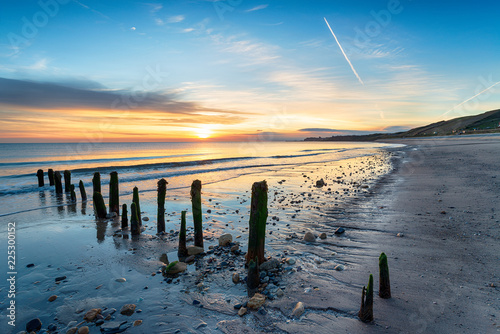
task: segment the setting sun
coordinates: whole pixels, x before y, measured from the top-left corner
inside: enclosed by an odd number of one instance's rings
[[[211,129],[205,126],[205,127],[198,129],[196,129],[196,134],[198,138],[202,139],[206,139],[210,137],[211,137],[212,133]]]

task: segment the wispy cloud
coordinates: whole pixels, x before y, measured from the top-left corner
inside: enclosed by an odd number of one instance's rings
[[[268,7],[268,4],[262,4],[264,5],[259,5],[245,11],[246,12],[251,12],[260,10],[264,9]]]
[[[184,19],[185,21],[185,16],[183,15],[175,15],[177,16],[172,16],[167,18],[167,23],[178,23],[183,21]]]

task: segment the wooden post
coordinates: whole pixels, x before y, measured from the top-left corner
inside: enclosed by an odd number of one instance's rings
[[[135,202],[134,201],[131,205],[131,216],[130,220],[131,232],[132,235],[140,235],[141,231],[140,225],[138,220],[137,211],[137,207]]]
[[[94,210],[97,217],[100,218],[106,218],[107,213],[104,200],[101,193],[97,192],[94,192],[93,197]]]
[[[178,258],[184,258],[188,256],[186,245],[186,211],[181,211],[181,224],[179,234]]]
[[[62,194],[63,190],[62,189],[62,183],[61,179],[62,179],[61,175],[59,171],[56,171],[54,174],[55,188],[56,194]]]
[[[369,322],[373,321],[373,276],[374,275],[370,274],[368,286],[366,289],[363,285],[361,306],[358,315],[361,321],[365,322]]]
[[[70,186],[71,196],[71,202],[76,203],[77,200],[75,190],[75,186],[73,184]]]
[[[165,207],[166,189],[168,182],[164,179],[163,178],[158,181],[157,185],[158,189],[156,190],[158,191],[157,200],[158,207],[157,214],[157,233],[165,232]]]
[[[203,231],[202,220],[201,197],[201,191],[202,185],[200,180],[195,180],[192,184],[191,189],[191,193],[192,209],[194,224],[194,245],[203,248]]]
[[[247,283],[248,293],[249,296],[253,296],[260,283],[260,275],[259,270],[258,259],[257,257],[254,259],[250,260],[248,267]]]
[[[66,192],[70,192],[71,190],[71,172],[69,170],[65,170],[64,173],[65,191]]]
[[[48,174],[49,182],[50,186],[53,186],[54,184],[54,173],[53,169],[48,169]]]
[[[389,270],[388,266],[387,257],[385,253],[381,253],[381,254],[379,258],[379,296],[382,298],[387,299],[391,298],[390,282],[389,275]]]
[[[99,172],[95,172],[92,180],[93,186],[93,192],[97,192],[101,193],[101,187],[100,174]]]
[[[128,216],[127,208],[127,204],[123,204],[122,207],[121,224],[122,229],[124,229],[128,228],[128,219],[127,214]]]
[[[79,183],[79,187],[82,199],[82,201],[86,201],[87,199],[87,197],[84,185],[82,180],[80,180]]]
[[[249,226],[249,230],[248,251],[246,256],[247,264],[252,260],[253,260],[257,257],[259,266],[265,261],[264,253],[265,247],[266,224],[268,213],[267,205],[268,199],[268,195],[267,193],[268,189],[266,180],[259,182],[255,182],[252,187],[251,208]]]
[[[118,172],[114,171],[110,173],[109,196],[109,212],[115,212],[118,216],[119,214],[119,189]]]
[[[133,203],[135,203],[136,207],[137,217],[139,226],[142,226],[141,209],[140,210],[139,194],[138,189],[139,188],[135,187],[133,189]],[[132,219],[131,220],[132,222]]]
[[[44,185],[44,173],[42,169],[39,169],[37,172],[38,181],[38,185],[39,187],[43,187]]]

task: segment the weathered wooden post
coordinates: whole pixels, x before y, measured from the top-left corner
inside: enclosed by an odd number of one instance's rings
[[[192,209],[194,224],[194,245],[203,248],[203,231],[202,220],[201,197],[201,191],[202,185],[200,180],[193,180],[191,188],[191,193]]]
[[[181,224],[179,234],[178,256],[180,259],[188,256],[186,245],[186,211],[181,211]]]
[[[106,218],[107,212],[105,205],[105,203],[101,193],[97,192],[94,192],[93,197],[94,210],[98,218]]]
[[[374,275],[370,274],[368,286],[366,289],[363,285],[362,295],[361,306],[358,315],[361,321],[365,322],[369,322],[373,321],[373,276]]]
[[[69,170],[65,170],[64,173],[65,191],[66,192],[70,192],[71,190],[71,172]]]
[[[48,177],[50,186],[53,186],[54,184],[54,173],[53,169],[48,169]]]
[[[134,235],[140,235],[141,231],[141,228],[139,222],[137,212],[137,207],[135,202],[134,201],[131,205],[131,216],[130,220],[131,234]]]
[[[142,226],[141,209],[140,210],[139,194],[138,189],[139,188],[135,187],[133,189],[133,203],[135,203],[136,207],[137,217],[139,226]],[[132,222],[132,219],[131,220]]]
[[[259,182],[255,182],[252,187],[251,208],[249,226],[249,230],[248,251],[246,257],[247,265],[252,260],[253,260],[257,257],[257,262],[260,266],[265,260],[264,254],[265,248],[265,244],[266,224],[268,213],[267,205],[268,199],[268,193],[267,195],[268,188],[266,180]]]
[[[71,202],[76,203],[77,200],[75,190],[75,186],[73,184],[70,186],[71,196],[70,194],[71,198]]]
[[[37,172],[38,181],[38,185],[39,187],[43,187],[44,185],[44,173],[42,169],[39,169]]]
[[[122,207],[121,224],[122,229],[124,229],[128,228],[128,219],[127,204],[123,204]]]
[[[62,194],[63,190],[62,189],[62,180],[61,182],[62,177],[59,171],[56,171],[54,174],[55,188],[56,194]]]
[[[157,215],[157,233],[165,232],[165,207],[166,189],[168,182],[164,179],[163,178],[158,181],[157,185],[158,189],[157,188],[158,193],[157,202],[158,206]]]
[[[114,171],[110,173],[109,196],[109,212],[115,212],[118,216],[119,214],[119,189],[118,172]]]
[[[79,186],[80,192],[82,199],[82,201],[86,201],[87,200],[87,196],[84,185],[82,180],[79,181]]]
[[[259,270],[258,259],[257,257],[254,259],[250,260],[248,267],[247,283],[248,293],[249,296],[253,296],[260,283],[260,275]]]
[[[95,172],[92,180],[93,186],[93,192],[97,192],[101,193],[101,187],[100,174],[99,172]]]
[[[380,257],[379,258],[379,296],[382,298],[387,299],[391,298],[391,294],[389,274],[389,270],[388,266],[387,257],[385,253],[381,253]]]

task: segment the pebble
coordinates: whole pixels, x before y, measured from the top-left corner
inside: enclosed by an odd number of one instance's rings
[[[345,231],[346,230],[342,227],[340,227],[336,229],[334,233],[337,235],[343,234]]]
[[[233,283],[235,284],[239,283],[240,279],[240,277],[238,273],[233,273],[232,278]]]
[[[48,330],[52,332],[56,331],[57,327],[55,324],[49,324],[47,328]]]
[[[235,309],[240,309],[243,305],[240,303],[236,304],[232,307]]]
[[[187,264],[183,262],[178,262],[168,269],[168,271],[165,271],[165,274],[169,274],[171,275],[179,273],[185,271],[187,268]]]
[[[68,276],[63,276],[55,278],[55,282],[57,282],[65,280],[67,277]]]
[[[312,232],[306,232],[304,236],[303,240],[307,242],[313,242],[317,239],[316,238]]]
[[[397,233],[397,235],[395,236],[400,237],[404,237],[404,234],[402,233]]]
[[[292,312],[292,317],[298,318],[304,313],[305,309],[305,308],[302,302],[298,302]]]
[[[195,329],[204,328],[202,327],[207,327],[207,323],[203,322],[205,321],[201,321],[195,326],[194,327]]]
[[[246,314],[247,310],[247,308],[241,307],[238,312],[238,315],[241,317]]]
[[[133,324],[134,327],[137,326],[141,325],[143,321],[141,320],[135,320]]]
[[[296,263],[296,260],[292,258],[287,258],[286,261],[289,265],[292,265]]]
[[[233,239],[231,234],[227,233],[222,235],[219,237],[219,246],[225,246],[230,243],[231,243]]]
[[[266,271],[268,271],[277,268],[279,264],[279,262],[277,259],[273,258],[272,258],[267,261],[263,263],[259,266],[259,270]]]
[[[256,293],[248,302],[247,304],[248,308],[257,309],[265,303],[265,296],[259,293]]]
[[[185,259],[185,263],[187,263],[194,262],[195,258],[195,255],[191,255]]]
[[[187,249],[188,255],[196,255],[200,254],[204,252],[204,248],[203,247],[193,246],[188,246]]]
[[[119,282],[126,282],[126,279],[124,278],[118,278],[114,281]]]
[[[87,312],[86,313],[84,316],[84,320],[91,322],[96,318],[97,314],[100,314],[102,311],[102,309],[98,308],[94,308],[96,309],[92,309]]]
[[[121,308],[120,313],[120,314],[128,316],[131,316],[135,311],[136,305],[134,304],[126,304]]]
[[[320,234],[320,239],[324,239],[323,240],[327,238],[326,232],[325,234],[324,232]]]
[[[337,265],[333,268],[337,271],[343,271],[345,269],[344,265],[340,264]]]
[[[28,333],[35,332],[40,330],[42,326],[42,323],[39,318],[37,318],[30,320],[26,325],[26,330]]]
[[[283,290],[279,288],[276,292],[276,296],[279,297],[285,296],[284,295],[284,294]]]
[[[88,326],[82,326],[84,327],[80,327],[77,332],[77,334],[88,334],[89,332],[90,331]]]
[[[32,263],[29,264],[25,266],[28,268],[30,268],[36,266]]]
[[[127,324],[127,321],[119,322],[115,321],[111,321],[106,323],[101,326],[100,331],[105,334],[109,334],[120,333],[126,330],[126,328],[130,327],[130,324]]]
[[[149,217],[143,217],[142,220],[145,221],[149,221]]]
[[[72,327],[68,329],[66,333],[67,334],[73,334],[77,333],[78,329],[77,327]]]
[[[239,249],[239,245],[233,245],[230,250],[233,254],[234,253],[238,251]]]
[[[49,297],[48,300],[50,302],[56,301],[55,300],[59,297],[57,295],[53,295]]]

